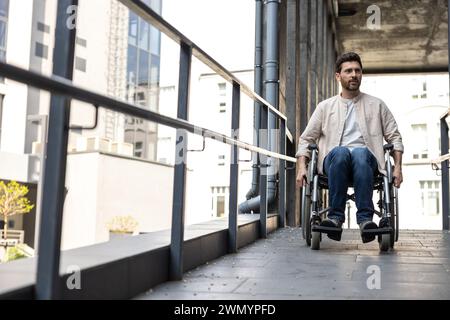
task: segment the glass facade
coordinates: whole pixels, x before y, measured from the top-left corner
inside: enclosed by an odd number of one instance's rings
[[[160,70],[160,55],[161,33],[134,13],[130,11],[128,34],[127,79],[127,100],[132,103],[149,110],[158,111]],[[125,142],[130,143],[134,146],[134,156],[156,161],[157,125],[137,118],[127,117],[125,124]],[[148,5],[157,13],[161,14],[161,0],[142,0]]]
[[[9,0],[0,0],[0,61],[5,61],[6,57],[7,27],[8,18],[9,4]],[[4,79],[0,77],[0,82],[4,82]]]

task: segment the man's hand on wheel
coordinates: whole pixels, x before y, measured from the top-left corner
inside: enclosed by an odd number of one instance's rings
[[[298,188],[306,186],[307,182],[307,172],[306,168],[300,168],[298,172],[296,180],[296,184],[297,188]]]
[[[394,167],[393,176],[394,182],[393,180],[395,188],[400,188],[401,184],[403,181],[403,179],[401,167]]]

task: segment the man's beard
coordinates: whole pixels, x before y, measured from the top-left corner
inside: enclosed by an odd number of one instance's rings
[[[341,81],[341,84],[346,90],[351,91],[358,91],[360,87],[361,83],[360,82],[356,80],[355,82],[351,83],[351,81],[350,81],[346,83],[342,83]]]

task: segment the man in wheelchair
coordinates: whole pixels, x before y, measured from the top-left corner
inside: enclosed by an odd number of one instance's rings
[[[403,180],[402,173],[402,154],[404,149],[396,121],[388,108],[382,100],[359,91],[362,79],[362,61],[357,53],[349,52],[340,56],[336,62],[335,77],[340,82],[342,89],[341,94],[320,102],[312,115],[306,128],[300,138],[296,155],[297,159],[297,187],[306,187],[308,183],[315,183],[319,184],[321,179],[326,181],[325,185],[328,189],[329,205],[327,218],[321,219],[317,225],[323,229],[333,229],[341,231],[327,233],[328,237],[337,241],[341,240],[342,225],[345,221],[345,210],[348,187],[353,186],[355,192],[354,197],[357,208],[357,222],[360,228],[363,242],[369,242],[375,239],[375,234],[366,231],[379,228],[372,220],[375,211],[372,199],[377,178],[391,176],[392,181],[384,180],[399,189]],[[389,152],[394,158],[394,169],[386,168],[385,151]],[[319,177],[318,181],[308,181],[308,174],[315,171]],[[308,163],[313,155],[314,163],[317,167],[308,172]],[[383,147],[384,141],[388,143],[388,147]]]

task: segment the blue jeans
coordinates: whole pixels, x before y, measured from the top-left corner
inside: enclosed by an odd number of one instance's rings
[[[331,209],[328,214],[328,218],[332,218],[344,222],[345,220],[345,214],[346,198],[348,187],[353,183],[355,194],[357,210],[357,224],[367,220],[372,220],[374,212],[374,207],[372,199],[373,195],[374,178],[378,170],[377,162],[373,154],[366,148],[355,148],[351,151],[346,147],[335,147],[326,157],[324,161],[324,172],[328,177],[329,197]]]

